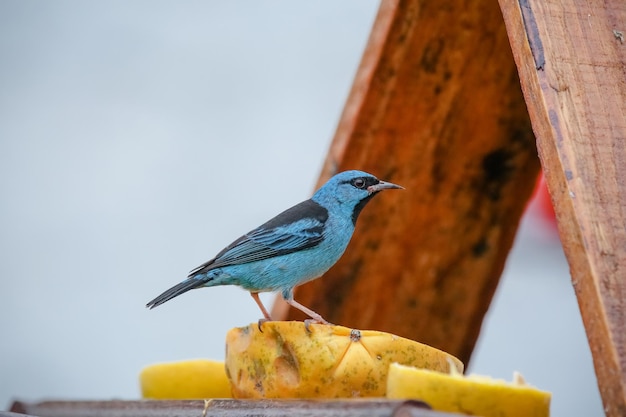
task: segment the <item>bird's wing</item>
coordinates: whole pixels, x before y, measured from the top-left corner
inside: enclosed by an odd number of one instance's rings
[[[243,264],[283,255],[313,247],[319,244],[323,239],[324,226],[328,216],[327,210],[310,199],[289,209],[257,228],[238,239],[219,253],[215,258],[196,268],[190,272],[189,277],[199,274],[204,273],[212,269],[225,266]]]

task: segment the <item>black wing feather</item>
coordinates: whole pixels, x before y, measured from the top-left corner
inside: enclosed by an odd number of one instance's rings
[[[212,269],[225,266],[243,264],[283,255],[317,246],[323,239],[324,225],[328,218],[328,211],[324,207],[312,200],[307,200],[281,213],[262,225],[236,240],[216,255],[216,257],[195,268],[189,273],[189,277],[205,273]]]

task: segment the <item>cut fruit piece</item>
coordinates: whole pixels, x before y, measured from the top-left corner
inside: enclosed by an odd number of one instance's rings
[[[143,398],[156,399],[193,399],[216,398],[231,398],[231,387],[225,372],[224,362],[202,359],[190,360],[156,364],[145,367],[140,374],[140,384]]]
[[[231,329],[227,334],[226,347],[226,372],[230,379],[234,398],[341,398],[385,396],[388,365],[395,362],[449,373],[450,362],[461,373],[464,365],[456,358],[444,352],[426,345],[387,333],[376,331],[359,331],[340,326],[311,324],[307,328],[303,322],[266,322],[262,324],[262,333],[256,323],[242,328]]]
[[[387,387],[387,397],[393,399],[418,399],[427,403],[435,410],[451,412],[458,412],[469,415],[478,415],[486,417],[548,417],[549,413],[551,394],[527,385],[518,374],[511,383],[484,376],[472,375],[467,377],[455,372],[445,374],[398,364],[394,363],[390,366]]]

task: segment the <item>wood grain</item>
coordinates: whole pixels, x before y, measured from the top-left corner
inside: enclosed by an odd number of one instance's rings
[[[412,400],[407,401],[378,399],[338,400],[323,401],[319,400],[250,400],[213,399],[209,400],[152,400],[130,401],[115,400],[109,401],[73,401],[13,402],[10,413],[0,412],[0,417],[17,417],[22,414],[43,417],[167,417],[175,416],[182,417],[236,417],[259,416],[277,417],[281,416],[304,417],[318,416],[324,417],[452,417],[461,415],[430,410],[425,403]]]
[[[606,415],[626,416],[626,45],[622,35],[626,32],[626,2],[619,0],[520,0],[500,0],[537,141],[541,159],[557,218],[560,233],[590,345]]]
[[[522,213],[534,185],[539,167],[535,143],[501,14],[496,1],[383,0],[366,49],[320,178],[320,184],[336,172],[348,169],[362,169],[406,187],[404,191],[387,191],[376,197],[361,214],[353,240],[343,258],[324,277],[298,288],[294,297],[332,322],[356,328],[386,331],[438,347],[468,362],[502,270]],[[279,302],[274,307],[273,316],[278,319],[303,319],[303,315]]]

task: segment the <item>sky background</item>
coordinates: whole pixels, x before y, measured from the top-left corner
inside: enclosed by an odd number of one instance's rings
[[[194,291],[153,311],[145,310],[145,303],[186,276],[189,270],[207,260],[232,240],[311,194],[348,93],[378,7],[377,0],[307,1],[113,1],[105,2],[0,0],[0,369],[0,409],[8,408],[12,400],[139,398],[138,373],[146,364],[199,357],[223,359],[226,330],[256,321],[261,314],[249,294],[233,286]],[[552,416],[602,416],[602,410],[591,358],[567,268],[555,229],[532,205],[524,220],[468,370],[509,380],[516,369],[532,384],[553,393]],[[270,305],[273,294],[262,297]]]

